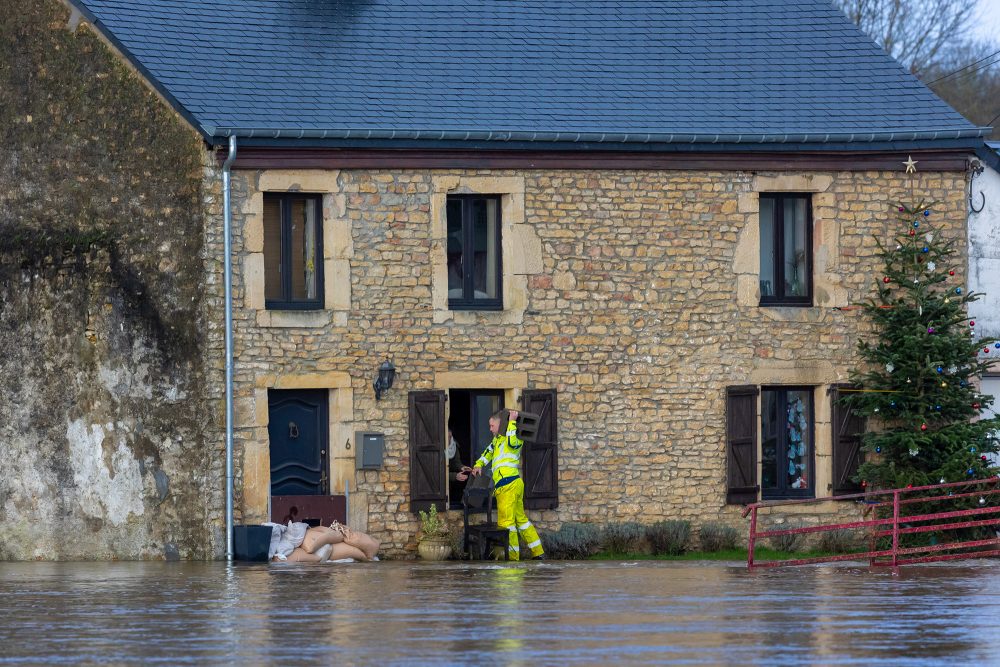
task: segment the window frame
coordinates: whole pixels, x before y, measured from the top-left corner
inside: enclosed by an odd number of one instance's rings
[[[296,193],[264,192],[264,201],[275,200],[279,201],[281,214],[280,227],[280,265],[278,276],[281,283],[281,299],[265,299],[265,310],[323,310],[325,301],[324,257],[323,242],[322,194]],[[292,283],[292,268],[291,255],[292,249],[291,212],[292,208],[291,203],[297,201],[315,201],[316,214],[315,264],[316,298],[296,300],[291,297]],[[265,262],[264,269],[265,292],[270,269]],[[264,223],[266,230],[266,219]]]
[[[808,385],[766,385],[760,387],[760,408],[759,412],[761,473],[759,483],[761,500],[769,500],[807,498],[815,498],[816,480],[816,395],[815,387]],[[764,435],[764,393],[769,391],[778,392],[780,397],[778,408],[779,415],[787,414],[788,392],[799,391],[805,392],[809,397],[809,450],[807,458],[810,473],[807,477],[809,486],[805,489],[794,489],[787,486],[787,476],[782,468],[775,471],[775,478],[780,484],[776,487],[764,487],[765,462],[764,449],[766,441]],[[787,461],[788,442],[787,437],[787,429],[781,429],[778,435],[776,461]]]
[[[473,296],[475,291],[472,272],[466,272],[463,265],[463,296],[458,298],[448,297],[448,309],[458,311],[500,311],[504,309],[503,300],[504,285],[503,280],[502,223],[502,195],[470,194],[448,194],[445,203],[445,223],[447,228],[448,220],[448,204],[453,201],[462,201],[461,223],[462,229],[463,261],[465,257],[466,249],[474,247],[474,231],[471,216],[472,203],[477,200],[494,201],[496,208],[496,235],[495,242],[497,251],[496,264],[497,297],[490,299],[478,299]]]
[[[813,307],[814,286],[813,239],[813,210],[811,193],[760,193],[759,201],[768,200],[774,201],[774,217],[773,250],[775,259],[773,268],[774,276],[774,295],[765,295],[761,292],[759,306],[768,306]],[[785,284],[784,237],[785,222],[784,217],[784,203],[791,199],[806,199],[806,267],[807,287],[806,294],[801,296],[788,296],[784,294]],[[758,221],[761,233],[764,224],[760,214],[760,207],[758,203]],[[761,256],[761,266],[765,259]]]

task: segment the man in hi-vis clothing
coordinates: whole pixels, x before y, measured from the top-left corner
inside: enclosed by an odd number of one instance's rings
[[[500,410],[489,419],[489,426],[494,438],[472,468],[463,467],[463,473],[479,476],[485,464],[492,464],[492,475],[498,512],[498,526],[509,530],[510,560],[520,560],[518,532],[523,536],[533,558],[544,558],[544,550],[537,532],[525,514],[523,503],[524,483],[520,476],[520,464],[523,441],[516,436],[516,425],[517,411]],[[501,424],[506,421],[506,432],[501,434]]]

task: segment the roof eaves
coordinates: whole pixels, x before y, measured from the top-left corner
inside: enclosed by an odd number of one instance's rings
[[[841,144],[953,140],[982,138],[992,132],[991,128],[971,127],[964,129],[899,130],[895,131],[844,133],[743,133],[736,134],[668,133],[530,132],[505,130],[491,131],[356,129],[317,129],[218,127],[206,126],[205,130],[217,138],[237,137],[250,139],[299,140],[368,140],[450,142],[466,142],[552,144],[733,144]]]

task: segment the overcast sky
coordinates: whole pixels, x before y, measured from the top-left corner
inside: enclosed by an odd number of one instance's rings
[[[989,40],[1000,47],[1000,0],[979,0],[979,9],[980,19],[977,24],[977,29],[978,33],[981,37]]]

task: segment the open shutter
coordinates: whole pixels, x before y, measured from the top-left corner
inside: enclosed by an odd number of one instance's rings
[[[436,504],[439,510],[445,511],[447,503],[445,464],[445,393],[441,391],[415,391],[409,393],[410,498],[410,511],[414,513],[420,510],[428,510],[432,504]]]
[[[865,419],[853,411],[844,401],[845,389],[854,388],[850,385],[840,384],[831,386],[830,390],[831,404],[832,438],[833,495],[860,493],[864,490],[859,483],[853,480],[857,473],[861,460],[861,439],[866,427]]]
[[[726,427],[727,441],[727,494],[726,503],[731,504],[746,504],[756,502],[758,498],[757,469],[757,405],[758,387],[750,385],[727,387]]]
[[[557,394],[555,388],[542,390],[525,390],[522,395],[522,404],[525,411],[538,414],[540,418],[536,437],[534,443],[525,443],[522,455],[522,475],[525,485],[524,505],[526,509],[553,509],[558,507],[557,409]]]

